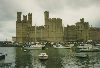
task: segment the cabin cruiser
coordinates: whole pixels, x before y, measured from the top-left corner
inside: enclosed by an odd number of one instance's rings
[[[47,60],[48,59],[48,55],[45,53],[40,53],[38,56],[40,60]]]
[[[89,56],[87,54],[83,53],[75,53],[75,56],[81,58],[87,58]]]
[[[77,46],[77,48],[78,48],[80,52],[96,52],[100,51],[100,49],[98,47],[94,46],[91,44],[85,44],[83,45]]]
[[[72,47],[66,46],[64,46],[60,44],[56,44],[58,45],[53,45],[54,48],[65,48],[70,49]]]
[[[38,43],[34,43],[36,44],[32,44],[29,46],[23,47],[26,49],[43,49],[41,48],[45,46],[45,45]]]
[[[92,48],[90,49],[84,48],[79,50],[81,51],[79,52],[99,52],[100,50],[99,48]]]

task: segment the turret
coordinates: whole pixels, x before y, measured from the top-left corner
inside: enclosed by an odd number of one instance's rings
[[[32,26],[32,13],[28,13],[28,20],[29,26]]]
[[[23,21],[27,21],[27,15],[23,15]]]
[[[44,12],[44,13],[45,25],[48,25],[49,16],[49,12],[47,11]]]
[[[17,12],[17,22],[21,22],[21,16],[22,12]]]
[[[28,21],[31,22],[32,22],[32,13],[28,13]]]
[[[81,21],[80,22],[84,23],[84,18],[83,18],[79,20]]]

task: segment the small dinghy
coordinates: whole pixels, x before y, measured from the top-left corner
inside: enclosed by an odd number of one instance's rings
[[[42,60],[47,60],[48,59],[48,55],[45,53],[40,53],[40,55],[38,55],[39,59]]]

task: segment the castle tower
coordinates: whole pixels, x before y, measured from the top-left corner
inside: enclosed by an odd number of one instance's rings
[[[16,42],[22,42],[22,25],[21,16],[22,12],[17,12],[17,16],[16,27]]]
[[[27,15],[23,15],[23,21],[26,22],[27,20]]]
[[[89,37],[88,33],[89,27],[89,23],[84,21],[84,18],[82,18],[79,20],[81,21],[76,23],[77,31],[77,40],[78,40],[81,41],[79,40],[83,41],[87,41],[88,37]]]
[[[45,11],[44,14],[45,25],[47,26],[48,25],[49,17],[49,12],[47,11]]]
[[[27,26],[31,27],[32,25],[32,13],[28,13],[28,23],[29,25]]]
[[[21,16],[22,12],[17,12],[17,22],[21,22]]]
[[[80,19],[80,22],[83,23],[84,23],[84,18]]]

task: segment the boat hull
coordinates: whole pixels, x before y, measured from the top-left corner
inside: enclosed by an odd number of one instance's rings
[[[80,52],[100,52],[100,50],[80,50]]]
[[[87,54],[77,53],[76,52],[75,57],[82,58],[87,58],[89,56]]]
[[[47,60],[48,59],[48,55],[45,53],[40,53],[40,55],[38,55],[39,59],[42,60]]]
[[[59,48],[64,49],[71,49],[71,47],[59,46],[53,45],[54,49],[55,48],[61,49]]]
[[[24,47],[24,49],[29,49],[30,50],[35,49],[39,50],[37,49],[42,49],[42,47]]]
[[[48,60],[48,56],[39,56],[39,60]]]

